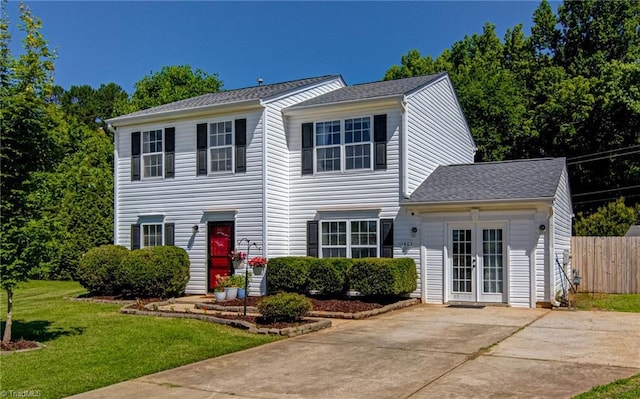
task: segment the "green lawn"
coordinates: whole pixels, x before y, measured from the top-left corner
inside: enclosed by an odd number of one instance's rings
[[[580,293],[574,296],[575,304],[576,308],[583,310],[602,310],[624,312],[640,312],[640,294],[624,294]]]
[[[167,369],[275,341],[275,337],[250,334],[228,327],[194,320],[125,315],[118,313],[119,305],[101,304],[71,301],[63,298],[77,295],[85,291],[76,282],[32,281],[22,285],[14,295],[13,337],[39,341],[46,345],[45,349],[29,352],[4,355],[0,358],[0,391],[40,391],[42,398],[59,398]],[[6,318],[6,294],[3,290],[0,298],[2,329]]]
[[[615,381],[609,384],[594,387],[591,390],[574,397],[574,399],[635,399],[640,398],[640,373],[627,379],[623,379]]]

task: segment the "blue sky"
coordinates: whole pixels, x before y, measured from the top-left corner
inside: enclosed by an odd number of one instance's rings
[[[64,87],[86,84],[97,87],[102,83],[116,82],[131,94],[136,82],[149,73],[159,71],[162,66],[188,64],[209,73],[217,73],[227,89],[253,86],[260,75],[265,84],[327,74],[342,74],[348,84],[380,80],[391,65],[400,63],[401,56],[416,47],[423,55],[436,56],[466,35],[481,32],[485,22],[493,22],[500,37],[510,28],[521,22],[529,34],[534,10],[540,1],[462,2],[214,2],[34,2],[26,1],[32,12],[43,21],[43,33],[51,48],[57,50],[55,83]],[[12,0],[8,6],[14,41],[11,46],[14,54],[20,49],[16,28],[18,3]]]

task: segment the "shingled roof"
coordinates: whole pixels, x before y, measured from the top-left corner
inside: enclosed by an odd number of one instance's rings
[[[121,119],[127,119],[140,116],[148,116],[176,111],[199,108],[207,106],[222,105],[254,100],[263,100],[276,96],[324,81],[342,77],[339,75],[325,75],[323,76],[294,80],[286,82],[257,86],[206,94],[195,97],[166,104],[117,117],[109,120],[108,122],[116,122]]]
[[[459,202],[549,199],[554,197],[566,162],[565,158],[543,158],[536,159],[439,166],[413,193],[404,203],[431,204]]]
[[[436,74],[419,76],[394,80],[367,83],[348,86],[329,92],[317,97],[313,98],[290,107],[292,109],[311,106],[345,102],[394,96],[407,95],[440,78],[446,75],[446,72]]]

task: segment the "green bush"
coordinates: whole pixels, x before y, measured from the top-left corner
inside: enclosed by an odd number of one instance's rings
[[[118,268],[122,261],[128,256],[129,250],[123,246],[111,245],[104,245],[99,247],[93,248],[86,252],[80,260],[77,271],[77,277],[80,284],[89,291],[89,295],[114,295],[119,293],[118,288],[115,282],[115,275]]]
[[[411,259],[405,258],[363,258],[361,259],[354,259],[351,267],[348,273],[349,289],[358,291],[365,296],[396,295],[405,294],[414,291],[417,287],[417,274],[415,262]]]
[[[273,321],[293,321],[299,319],[312,309],[312,304],[305,296],[294,293],[280,293],[275,295],[266,297],[260,301],[257,305],[259,311],[266,320]]]
[[[291,292],[306,293],[308,288],[309,264],[317,258],[308,257],[281,257],[270,259],[267,270],[267,288],[269,292],[276,292],[280,291]]]
[[[342,296],[348,291],[347,278],[346,280],[347,272],[352,263],[352,259],[342,258],[327,258],[323,259],[315,259],[310,262],[308,281],[308,289],[317,291],[324,295],[335,295]]]
[[[117,283],[125,297],[149,298],[165,298],[179,296],[184,292],[189,279],[189,268],[190,264],[188,256],[184,249],[172,246],[157,246],[131,251],[119,266],[116,276]]]

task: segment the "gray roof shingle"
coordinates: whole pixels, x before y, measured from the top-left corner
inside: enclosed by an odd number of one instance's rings
[[[286,82],[257,86],[206,94],[150,108],[114,118],[108,121],[111,122],[126,118],[151,115],[206,106],[229,104],[238,102],[265,99],[283,94],[310,85],[326,80],[340,78],[340,75],[326,75],[324,76],[294,80]]]
[[[447,74],[445,72],[436,74],[419,76],[394,80],[374,82],[347,86],[297,104],[291,107],[293,109],[303,107],[368,99],[393,96],[406,95],[438,79]]]
[[[566,163],[565,158],[543,158],[535,159],[440,166],[416,189],[405,203],[440,203],[470,201],[488,201],[553,198],[557,190],[561,175]]]

